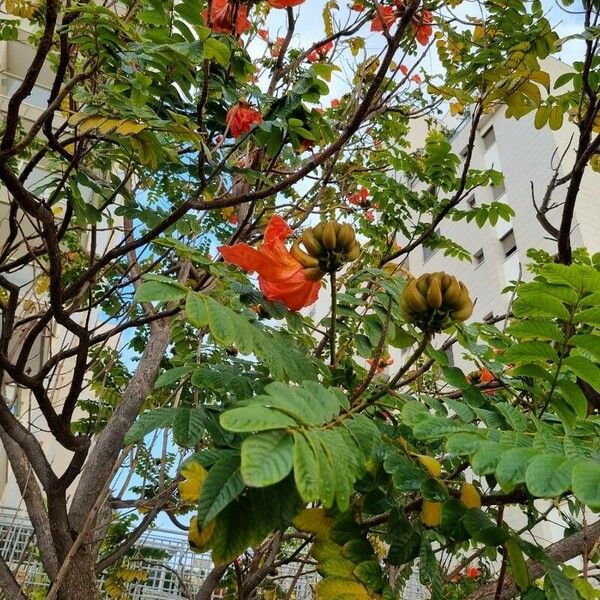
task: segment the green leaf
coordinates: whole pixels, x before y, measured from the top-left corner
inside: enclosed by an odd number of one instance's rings
[[[211,37],[205,40],[204,47],[205,58],[208,60],[213,60],[223,67],[227,67],[230,60],[230,51],[226,44],[220,42],[214,38]]]
[[[162,407],[145,412],[139,416],[125,436],[124,443],[128,445],[141,440],[149,433],[157,429],[171,427],[178,408],[172,407]]]
[[[485,475],[493,473],[497,466],[499,460],[502,454],[505,449],[499,444],[491,442],[484,442],[471,458],[471,465],[474,472],[478,475]]]
[[[566,379],[562,379],[557,382],[557,385],[567,403],[572,407],[575,415],[583,420],[587,414],[588,404],[587,399],[579,386],[573,381]]]
[[[374,552],[372,545],[368,540],[360,538],[362,539],[354,539],[345,543],[343,547],[343,555],[357,565],[362,562],[370,560],[373,556]]]
[[[173,420],[173,433],[174,441],[180,446],[191,448],[195,447],[204,434],[206,415],[204,411],[201,407],[189,408],[191,407],[179,407]]]
[[[456,456],[462,456],[474,454],[485,441],[482,435],[474,433],[458,433],[449,437],[446,444],[446,451],[450,454]]]
[[[168,386],[178,381],[194,369],[195,368],[191,366],[187,365],[185,366],[175,367],[163,372],[159,376],[156,380],[154,387],[156,389],[163,387]]]
[[[529,421],[521,411],[512,405],[505,403],[498,403],[493,406],[497,411],[501,413],[509,425],[516,431],[526,431],[529,426]]]
[[[297,489],[302,499],[306,503],[319,500],[320,491],[318,463],[313,448],[301,433],[294,432],[293,436],[294,442],[293,462],[294,476]]]
[[[535,338],[552,340],[560,342],[564,341],[564,336],[561,330],[553,323],[540,319],[529,319],[516,322],[507,329],[507,333],[515,337],[523,339],[530,339]]]
[[[476,508],[471,508],[466,511],[462,521],[466,529],[475,540],[489,546],[496,546],[502,544],[508,539],[509,535],[507,530],[499,527],[482,511]]]
[[[374,560],[365,561],[357,565],[353,572],[354,576],[365,585],[376,592],[380,592],[383,586],[383,573],[381,567],[378,562]]]
[[[297,422],[292,418],[276,409],[252,404],[248,406],[234,408],[223,413],[220,417],[221,426],[226,430],[240,433],[271,430],[276,429],[283,429],[297,426]]]
[[[420,421],[413,426],[413,433],[416,439],[427,441],[433,441],[444,437],[460,428],[458,424],[453,421],[446,418],[429,416],[429,417]]]
[[[425,471],[405,456],[398,450],[393,450],[388,453],[384,460],[384,470],[392,476],[392,479],[397,489],[403,491],[416,491],[420,490],[422,482],[428,477]]]
[[[555,349],[548,344],[540,341],[525,341],[507,348],[502,356],[503,362],[510,363],[520,363],[540,360],[545,361],[558,362],[558,355]]]
[[[496,467],[495,474],[499,484],[504,489],[510,489],[515,487],[516,485],[525,481],[525,475],[527,466],[529,462],[536,454],[535,450],[527,448],[511,448],[502,454]]]
[[[237,341],[238,336],[236,327],[239,319],[232,320],[230,313],[231,311],[219,303],[209,298],[204,299],[207,320],[211,333],[217,342],[223,346],[227,346],[232,344]]]
[[[598,392],[600,392],[600,368],[588,359],[582,356],[570,356],[565,359],[563,364],[568,367],[579,377],[588,383]]]
[[[403,423],[409,426],[413,426],[420,421],[429,418],[429,413],[426,407],[421,403],[414,400],[410,400],[402,407],[401,416]]]
[[[217,461],[210,469],[202,485],[201,494],[198,507],[198,518],[203,527],[214,519],[219,513],[242,493],[245,487],[240,472],[240,456],[232,455]]]
[[[241,450],[241,471],[244,482],[250,487],[266,487],[282,480],[292,471],[293,461],[293,438],[290,433],[279,431],[273,431],[254,435],[244,440]]]
[[[264,539],[266,532],[261,519],[251,518],[250,499],[241,497],[231,503],[217,516],[213,535],[210,540],[212,549],[211,557],[215,564],[219,565],[229,563],[249,548],[259,543]]]
[[[194,327],[203,328],[207,322],[207,313],[203,295],[196,292],[189,292],[186,298],[186,313],[187,319]]]
[[[448,497],[448,491],[446,487],[442,482],[435,478],[429,477],[423,481],[420,488],[423,498],[429,501],[436,502],[444,502]]]
[[[527,466],[525,479],[527,487],[531,494],[538,497],[542,497],[551,498],[559,496],[571,486],[571,472],[573,468],[573,461],[563,455],[557,454],[535,456]]]
[[[575,346],[592,354],[595,358],[600,359],[600,336],[591,334],[579,334],[570,338],[569,342]]]
[[[572,488],[575,495],[579,500],[594,510],[600,510],[600,464],[595,461],[583,461],[578,463],[573,467],[572,476]]]
[[[533,294],[526,294],[518,297],[513,304],[513,314],[517,317],[529,317],[542,316],[557,317],[566,320],[569,318],[569,313],[560,300],[547,294],[537,293]]]
[[[521,592],[525,592],[529,586],[529,577],[526,563],[521,549],[515,539],[510,539],[505,542],[505,547],[507,551],[510,566],[513,577],[518,588]]]
[[[185,296],[188,292],[187,288],[175,282],[170,283],[159,281],[150,280],[142,282],[135,292],[134,299],[139,302],[166,302],[179,300]]]
[[[590,266],[574,264],[568,265],[554,263],[545,265],[540,269],[540,274],[549,281],[561,284],[566,284],[573,288],[580,293],[587,292],[595,292],[600,291],[600,272]]]
[[[574,318],[574,322],[590,325],[600,326],[600,307],[594,307],[582,311],[577,313]]]

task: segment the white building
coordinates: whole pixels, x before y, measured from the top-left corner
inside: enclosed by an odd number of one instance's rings
[[[503,315],[507,309],[511,294],[501,294],[502,290],[512,281],[532,278],[526,268],[528,248],[537,248],[556,254],[557,246],[537,220],[532,198],[532,189],[539,204],[553,175],[553,168],[565,152],[565,158],[559,170],[559,177],[567,173],[573,164],[575,155],[576,126],[566,120],[561,130],[553,131],[548,127],[539,130],[534,127],[534,111],[518,120],[506,118],[503,106],[492,114],[483,116],[478,128],[470,166],[475,169],[494,169],[504,174],[503,185],[477,189],[456,208],[466,210],[478,204],[488,204],[495,200],[510,205],[516,214],[510,222],[499,220],[495,227],[487,224],[480,230],[474,222],[443,220],[436,232],[453,240],[472,253],[472,262],[463,261],[423,246],[412,251],[404,264],[415,276],[429,272],[446,271],[465,283],[476,303],[473,320],[480,321],[492,316]],[[575,210],[574,226],[572,232],[572,248],[586,246],[591,254],[600,250],[600,211],[597,206],[600,174],[588,169],[582,183]],[[464,156],[470,131],[470,120],[467,116],[460,122],[451,119],[442,124],[454,130],[451,141],[455,154]],[[552,82],[559,75],[569,70],[566,65],[555,59],[546,59],[544,69],[549,71]],[[566,190],[565,186],[554,191],[553,202],[560,203]],[[560,207],[547,215],[554,226],[561,213]],[[458,363],[461,357],[453,357]]]

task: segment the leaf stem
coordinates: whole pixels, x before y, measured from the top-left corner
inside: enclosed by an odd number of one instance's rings
[[[336,330],[337,308],[337,298],[336,275],[335,271],[330,272],[331,300],[331,321],[329,334],[330,342],[330,363],[333,368],[336,364]]]

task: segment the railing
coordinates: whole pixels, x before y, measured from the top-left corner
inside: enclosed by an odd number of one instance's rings
[[[156,528],[147,532],[140,538],[135,547],[140,551],[139,559],[134,556],[127,565],[133,569],[144,569],[146,573],[144,580],[128,582],[126,592],[131,600],[184,600],[198,591],[208,573],[213,569],[210,554],[197,554],[190,551],[186,534],[182,532]],[[39,560],[33,528],[29,520],[22,513],[10,508],[0,507],[0,556],[6,560],[28,598],[35,600],[44,598],[49,581]],[[294,588],[296,600],[312,600],[314,586],[320,578],[313,570],[298,577]],[[404,600],[422,600],[430,597],[427,590],[419,584],[416,569],[404,589]],[[278,571],[277,580],[284,590],[295,578],[298,567],[297,563],[282,566]],[[162,550],[164,559],[142,559],[142,549]],[[224,598],[222,590],[216,590],[212,596],[213,600]],[[13,600],[4,595],[0,589],[0,600]]]

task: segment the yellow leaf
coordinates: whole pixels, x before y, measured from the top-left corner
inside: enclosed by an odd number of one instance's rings
[[[429,527],[435,527],[441,524],[442,509],[442,504],[439,502],[431,502],[424,499],[422,507],[422,523]]]
[[[181,475],[185,478],[178,485],[180,495],[182,500],[189,503],[195,503],[199,500],[203,483],[208,473],[204,467],[195,461],[189,461],[181,470]]]
[[[462,484],[461,490],[460,501],[468,508],[481,508],[481,498],[476,488],[473,484],[467,483],[466,482]]]
[[[312,557],[319,562],[321,562],[331,558],[342,556],[343,548],[338,544],[326,539],[320,539],[313,544],[310,552]]]
[[[117,133],[124,135],[134,135],[147,128],[147,124],[141,123],[136,122],[131,120],[124,120],[118,125],[117,129]]]
[[[479,24],[475,26],[475,27],[473,35],[473,39],[477,41],[478,40],[482,38],[485,34],[485,30],[483,26]]]
[[[215,530],[215,521],[211,521],[204,529],[199,526],[197,517],[192,517],[189,527],[188,536],[188,540],[191,548],[196,552],[203,552],[207,550],[209,542]]]
[[[464,106],[462,103],[458,102],[453,102],[451,103],[450,104],[450,112],[452,116],[455,116],[459,114],[463,114],[464,110]]]
[[[365,45],[364,38],[360,37],[355,37],[347,40],[347,44],[349,45],[351,52],[353,56],[357,56],[360,50],[364,49]]]
[[[87,132],[92,130],[97,129],[104,123],[107,121],[107,118],[99,116],[94,116],[96,117],[91,117],[84,119],[79,122],[79,126],[80,132]]]
[[[325,33],[327,37],[333,35],[333,24],[332,10],[339,8],[335,0],[329,0],[325,5],[322,12],[324,24]]]
[[[312,508],[303,510],[294,518],[293,522],[294,526],[301,531],[314,534],[321,537],[328,537],[328,535],[332,525],[332,519],[326,515],[326,511],[322,508]]]
[[[35,286],[35,292],[38,294],[42,294],[46,293],[49,289],[50,281],[49,277],[45,275],[41,275],[37,280]]]
[[[434,458],[426,455],[417,455],[419,460],[421,463],[433,477],[439,477],[442,471],[442,467],[440,463]]]
[[[546,90],[550,90],[550,76],[548,72],[542,71],[532,71],[529,75],[529,79],[538,83],[542,85]]]
[[[315,589],[315,600],[370,600],[370,595],[363,585],[354,580],[337,578],[325,578],[318,583]]]

